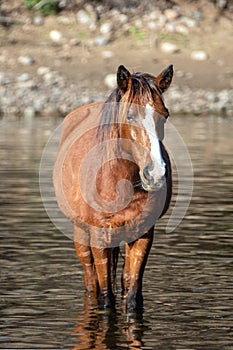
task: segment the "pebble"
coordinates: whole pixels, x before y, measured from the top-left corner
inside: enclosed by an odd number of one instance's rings
[[[179,15],[178,12],[172,9],[166,9],[164,12],[164,14],[166,17],[168,21],[174,21],[178,16]]]
[[[191,18],[186,17],[182,17],[180,20],[180,22],[184,24],[188,27],[191,28],[196,27],[197,23],[196,20],[195,20]]]
[[[48,67],[42,66],[37,69],[37,74],[41,76],[46,74],[50,72],[50,69]]]
[[[57,43],[61,42],[62,38],[62,33],[60,31],[56,30],[51,30],[53,31],[50,31],[49,35],[51,40],[56,43]]]
[[[100,27],[100,33],[106,35],[104,34],[109,34],[112,30],[112,24],[109,22],[105,22],[107,23],[103,23]]]
[[[94,43],[98,46],[105,46],[107,44],[109,40],[106,36],[102,35],[103,36],[99,36],[94,39]]]
[[[91,19],[87,12],[84,10],[79,10],[77,14],[77,19],[80,24],[89,24],[91,21]]]
[[[204,61],[208,59],[208,56],[206,52],[201,50],[196,50],[198,51],[192,51],[191,54],[191,59],[198,61]]]
[[[176,32],[184,35],[188,35],[189,33],[189,29],[185,26],[181,24],[180,24],[176,26],[175,30]]]
[[[30,56],[19,56],[18,58],[18,62],[23,65],[28,66],[33,64],[34,63],[34,59]]]
[[[21,74],[21,75],[17,77],[17,81],[20,82],[25,82],[29,80],[30,80],[31,76],[30,78],[30,74],[26,73],[25,73]]]
[[[104,84],[110,89],[112,89],[116,87],[116,74],[110,74],[106,75],[106,76],[104,80]]]
[[[154,21],[150,21],[147,23],[147,27],[152,30],[156,30],[158,27],[157,23]]]
[[[168,42],[163,42],[160,46],[162,52],[166,53],[171,54],[177,53],[179,51],[179,47],[175,44]]]
[[[4,72],[0,72],[0,85],[2,86],[7,84],[10,83],[10,79],[9,78]]]
[[[42,26],[44,24],[44,20],[43,17],[38,15],[39,16],[35,16],[33,19],[33,24],[36,26]]]
[[[103,52],[101,53],[103,58],[105,59],[109,59],[113,57],[114,55],[113,51],[107,50],[103,50],[105,51],[101,51]]]
[[[29,120],[35,117],[36,112],[34,108],[29,106],[24,109],[24,113],[23,114],[25,119]]]
[[[125,14],[120,13],[113,17],[113,22],[117,25],[122,25],[128,23],[128,16]]]

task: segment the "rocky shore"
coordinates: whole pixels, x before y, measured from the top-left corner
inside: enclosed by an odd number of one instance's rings
[[[209,9],[205,7],[176,6],[163,10],[155,8],[149,12],[133,16],[115,9],[104,13],[101,7],[97,9],[89,4],[75,12],[64,12],[57,16],[44,17],[29,11],[20,18],[19,24],[15,24],[6,29],[1,28],[0,76],[0,114],[3,119],[12,116],[32,117],[38,115],[65,115],[81,105],[106,98],[115,85],[115,74],[118,64],[128,64],[130,69],[148,71],[153,73],[152,68],[160,71],[167,63],[175,63],[175,78],[172,86],[165,96],[166,102],[172,113],[204,115],[209,114],[221,114],[231,116],[233,109],[233,81],[231,67],[232,48],[230,44],[231,14],[220,16],[217,9],[211,5]]]
[[[36,77],[26,73],[16,76],[9,73],[0,72],[0,95],[1,105],[0,113],[2,117],[18,116],[33,117],[36,115],[65,115],[74,109],[82,105],[95,101],[106,99],[107,93],[91,91],[88,89],[83,89],[79,90],[77,85],[68,83],[65,78],[60,75],[56,72],[52,72],[46,67],[40,67]],[[233,90],[210,91],[201,89],[195,90],[186,87],[183,90],[177,86],[172,86],[166,94],[166,102],[173,114],[188,114],[205,115],[209,114],[226,115],[230,116],[233,115]]]

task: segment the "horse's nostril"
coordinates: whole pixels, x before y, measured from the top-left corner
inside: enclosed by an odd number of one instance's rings
[[[147,181],[152,182],[153,180],[153,176],[150,175],[150,171],[154,170],[153,169],[153,165],[148,165],[144,168],[143,173],[143,174],[146,180],[149,180]]]

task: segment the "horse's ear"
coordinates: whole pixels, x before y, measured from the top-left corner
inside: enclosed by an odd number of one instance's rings
[[[157,83],[159,87],[162,92],[162,93],[166,91],[169,87],[171,83],[173,76],[173,65],[169,65],[166,69],[161,72],[155,79],[156,79],[156,83]]]
[[[129,71],[122,65],[121,64],[118,68],[117,73],[117,82],[119,89],[125,93],[129,85],[129,83],[131,79],[131,75]]]

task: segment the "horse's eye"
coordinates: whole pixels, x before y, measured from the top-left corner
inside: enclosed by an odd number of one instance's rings
[[[129,113],[127,115],[127,121],[131,122],[135,121],[136,117],[135,119],[135,116]]]

